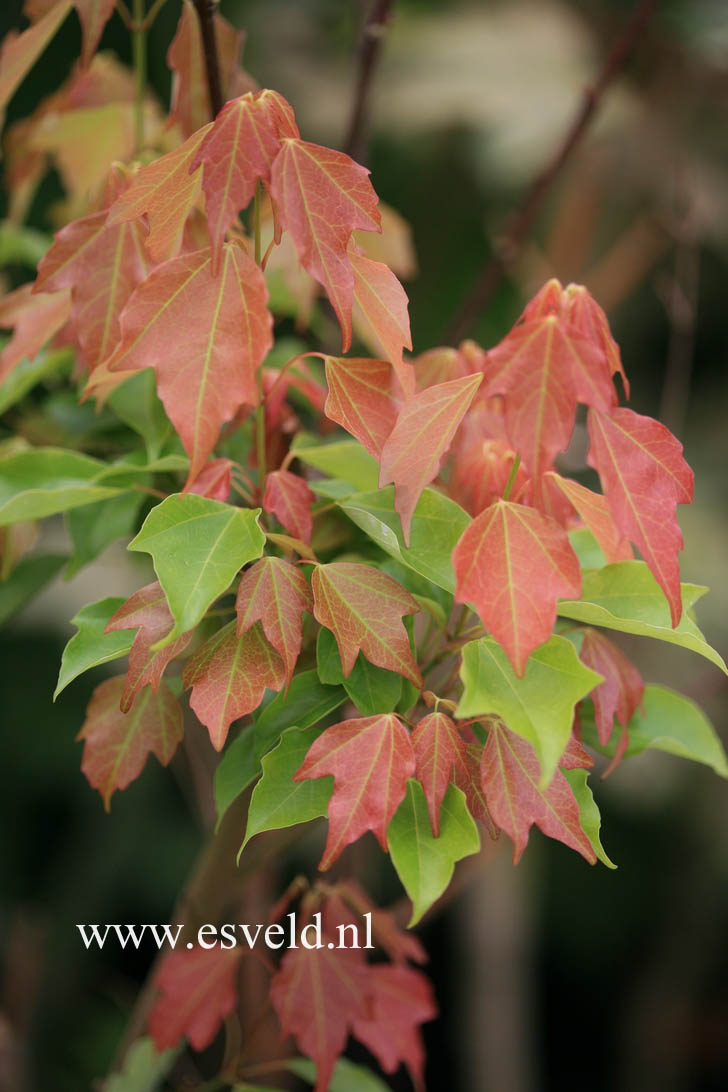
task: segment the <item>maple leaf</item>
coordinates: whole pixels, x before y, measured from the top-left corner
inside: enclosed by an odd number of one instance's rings
[[[423,973],[410,967],[379,964],[368,967],[368,981],[372,994],[371,1016],[365,1019],[356,1018],[353,1025],[353,1034],[376,1057],[385,1073],[394,1073],[402,1062],[407,1066],[415,1089],[424,1092],[424,1068],[425,1054],[420,1028],[421,1024],[436,1018],[437,1009],[431,984]]]
[[[129,653],[129,665],[124,688],[120,700],[120,708],[124,713],[129,710],[136,694],[145,686],[150,685],[153,693],[157,693],[165,669],[188,645],[192,636],[191,631],[182,635],[165,647],[153,652],[152,647],[170,632],[174,624],[174,619],[169,608],[166,597],[159,583],[154,581],[133,594],[112,616],[104,629],[104,633],[139,628]]]
[[[603,552],[608,564],[624,560],[631,560],[634,555],[628,539],[620,534],[611,515],[605,497],[590,490],[573,480],[564,478],[554,472],[548,472],[543,478],[547,489],[552,482],[560,490],[580,516],[586,527],[590,530]]]
[[[356,951],[346,949],[332,950],[324,947],[320,949],[293,948],[288,950],[270,984],[270,999],[278,1017],[284,1035],[292,1035],[301,1051],[316,1063],[316,1083],[314,1092],[326,1092],[338,1057],[342,1054],[354,1020],[367,1018],[369,1005],[364,988],[364,976],[368,969]]]
[[[386,952],[391,960],[398,963],[408,960],[418,963],[426,963],[428,958],[426,951],[416,936],[410,931],[400,928],[394,914],[375,905],[355,880],[349,879],[337,885],[342,898],[355,909],[356,913],[362,916],[369,913],[373,936],[378,946]]]
[[[314,617],[333,633],[337,642],[345,678],[351,674],[359,650],[373,664],[401,674],[417,686],[422,686],[422,677],[412,654],[407,632],[402,621],[402,616],[418,612],[420,608],[415,599],[393,578],[369,565],[346,562],[333,562],[315,567],[312,577],[312,587],[314,598]]]
[[[157,267],[133,294],[121,317],[122,340],[108,364],[109,372],[155,368],[159,396],[190,457],[189,482],[197,478],[213,448],[222,424],[231,419],[242,405],[256,405],[258,398],[255,373],[271,345],[271,316],[266,306],[267,292],[263,275],[249,256],[234,244],[225,244],[219,277],[211,276],[211,253],[209,249],[183,254]]]
[[[422,718],[416,725],[412,734],[412,743],[416,760],[416,775],[423,787],[427,801],[431,824],[434,836],[439,838],[440,828],[440,807],[450,782],[453,778],[454,767],[459,766],[462,772],[466,774],[465,761],[466,745],[452,719],[444,713],[434,711]]]
[[[599,741],[604,746],[608,745],[613,732],[615,715],[622,729],[621,737],[608,772],[612,771],[621,760],[628,744],[627,726],[638,708],[642,705],[645,688],[645,683],[640,673],[618,646],[597,630],[586,628],[579,657],[584,664],[603,676],[604,681],[591,692]]]
[[[618,408],[608,415],[590,409],[588,417],[590,445],[587,461],[599,474],[610,511],[618,530],[637,546],[668,600],[673,627],[680,621],[682,610],[679,567],[677,555],[684,543],[675,514],[676,505],[690,503],[693,496],[693,473],[682,456],[682,445],[663,424],[626,408]]]
[[[315,498],[313,493],[303,478],[286,470],[277,470],[267,476],[262,505],[265,511],[274,515],[285,529],[296,538],[310,546],[313,526],[313,516],[310,508]]]
[[[211,112],[203,48],[198,17],[189,0],[185,0],[175,35],[167,53],[167,66],[172,72],[172,92],[169,125],[178,123],[184,136],[188,137],[210,121]],[[223,98],[227,98],[237,70],[245,35],[216,11],[213,20]]]
[[[104,28],[113,13],[117,0],[73,0],[81,22],[83,33],[83,44],[81,58],[82,66],[88,66],[96,50]]]
[[[561,299],[561,310],[573,326],[589,340],[603,350],[613,376],[618,373],[621,377],[627,399],[630,399],[630,385],[624,370],[618,345],[611,334],[606,314],[584,285],[568,284]]]
[[[387,851],[387,828],[406,792],[406,780],[415,773],[415,757],[409,734],[398,717],[393,714],[380,715],[342,721],[326,729],[311,746],[304,762],[292,779],[298,781],[334,775],[334,786],[328,809],[329,828],[327,842],[318,868],[322,871],[328,869],[345,847],[369,830],[373,831],[383,849]]]
[[[299,568],[287,561],[274,557],[264,557],[244,572],[239,584],[236,603],[238,617],[237,632],[240,637],[260,620],[267,640],[280,655],[285,667],[287,684],[291,680],[300,651],[302,639],[303,611],[313,611],[313,596],[305,577]]]
[[[344,353],[350,348],[352,333],[352,309],[354,293],[354,273],[347,248],[352,232],[357,228],[373,231],[381,231],[376,195],[369,180],[369,171],[343,153],[298,139],[288,138],[282,141],[281,149],[272,166],[270,191],[279,209],[282,227],[291,234],[303,266],[325,289],[341,325]]]
[[[464,762],[454,766],[453,784],[464,793],[468,810],[473,818],[484,826],[493,840],[497,839],[499,832],[488,809],[483,790],[480,770],[483,748],[479,743],[467,743],[465,747]]]
[[[135,289],[147,276],[148,266],[142,243],[143,227],[137,223],[106,227],[106,211],[101,211],[71,223],[57,234],[54,242],[40,263],[34,292],[71,290],[71,326],[91,371],[113,352],[120,338],[120,315]]]
[[[575,712],[575,727],[569,739],[566,747],[559,761],[559,765],[563,770],[584,769],[591,769],[594,765],[594,761],[582,745],[576,734],[576,727],[578,715],[578,706]]]
[[[47,46],[66,17],[71,7],[71,0],[58,0],[48,9],[42,12],[42,16],[35,24],[20,34],[11,31],[4,37],[0,51],[0,123],[5,106],[27,73]]]
[[[201,192],[202,173],[191,168],[197,153],[208,132],[212,129],[212,122],[194,133],[179,147],[144,166],[134,175],[129,187],[112,205],[108,214],[108,224],[118,224],[145,216],[150,228],[143,242],[152,260],[156,265],[173,257],[180,251],[185,223]]]
[[[165,953],[153,982],[160,993],[149,1016],[148,1029],[158,1051],[176,1046],[185,1036],[194,1050],[202,1051],[213,1042],[224,1020],[234,1009],[238,1001],[237,977],[242,953],[240,948],[225,949],[217,945],[211,948],[194,947]]]
[[[199,475],[187,487],[185,491],[226,503],[230,492],[232,483],[232,470],[233,464],[231,460],[226,458],[217,458],[206,463]]]
[[[125,677],[118,676],[103,681],[93,692],[86,713],[86,719],[76,739],[85,741],[81,768],[92,787],[100,791],[107,812],[113,791],[124,789],[139,776],[150,752],[155,754],[162,765],[167,766],[183,736],[182,710],[170,689],[163,682],[155,695],[150,687],[137,695],[127,713],[121,711],[120,704],[125,685]]]
[[[481,780],[489,809],[497,825],[507,833],[514,843],[514,864],[518,862],[527,844],[530,828],[534,823],[548,836],[563,842],[580,853],[593,865],[597,859],[589,839],[581,828],[579,807],[568,782],[560,770],[556,771],[547,788],[539,788],[540,766],[534,750],[528,743],[502,725],[491,723],[481,762]]]
[[[372,456],[378,457],[397,419],[398,408],[393,396],[393,368],[389,362],[364,358],[338,358],[327,356],[324,360],[328,394],[324,408],[327,417],[339,424],[358,440]]]
[[[4,296],[0,302],[0,328],[14,328],[13,335],[0,352],[0,383],[4,380],[23,359],[33,360],[45,343],[61,330],[70,316],[71,304],[69,291],[36,295],[32,294],[32,285],[26,284]]]
[[[479,374],[436,385],[412,396],[403,406],[392,431],[382,449],[379,482],[380,489],[393,481],[395,488],[395,508],[400,515],[405,543],[409,547],[412,516],[422,491],[437,476],[442,461],[469,406],[482,380]]]
[[[264,90],[254,93],[250,92],[227,103],[217,118],[212,129],[206,134],[192,165],[192,169],[203,166],[202,186],[204,191],[214,257],[216,263],[225,234],[242,210],[247,207],[254,196],[258,181],[269,183],[272,163],[280,150],[282,137],[299,138],[299,133],[291,105],[275,91]]]
[[[411,350],[412,345],[408,311],[408,298],[398,279],[387,265],[372,260],[361,254],[350,244],[348,254],[354,274],[354,288],[353,292],[354,308],[353,317],[359,333],[363,340],[390,361],[406,394],[413,394],[415,386],[415,377],[412,365],[404,363],[402,353],[404,348]]]
[[[512,449],[498,440],[472,437],[469,443],[464,436],[453,452],[453,469],[447,484],[447,494],[473,515],[477,515],[503,495],[509,480],[511,484],[509,496],[511,500],[520,500],[527,488],[529,480],[522,466],[517,467],[511,481],[517,455]],[[463,431],[468,432],[469,419],[463,422]]]
[[[550,637],[556,617],[556,604],[559,597],[578,598],[581,590],[581,575],[578,560],[572,549],[565,531],[551,518],[534,509],[500,499],[478,516],[466,529],[453,551],[453,563],[457,581],[456,600],[473,604],[486,627],[504,648],[518,676],[523,676],[528,658],[532,651]]]
[[[498,345],[486,354],[483,396],[487,397],[497,394],[504,396],[506,429],[511,444],[521,455],[531,476],[537,478],[551,467],[557,453],[566,449],[573,430],[576,408],[578,401],[608,412],[616,405],[617,397],[611,377],[611,368],[603,347],[586,338],[580,329],[563,314],[560,304],[561,285],[550,281],[529,305],[518,323]]]
[[[182,677],[184,688],[192,687],[190,705],[200,720],[208,729],[213,747],[218,751],[222,749],[232,722],[258,708],[266,689],[281,690],[286,678],[284,664],[279,654],[267,641],[260,623],[256,623],[239,638],[236,634],[236,621],[226,625],[204,643],[185,665]]]

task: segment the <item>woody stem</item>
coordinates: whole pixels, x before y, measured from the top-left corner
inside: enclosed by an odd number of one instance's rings
[[[132,42],[133,64],[135,76],[135,141],[137,154],[142,150],[144,143],[144,99],[146,87],[147,65],[146,32],[144,25],[144,14],[145,0],[133,0],[133,21]]]

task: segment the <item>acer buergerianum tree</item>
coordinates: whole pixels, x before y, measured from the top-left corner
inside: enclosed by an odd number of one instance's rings
[[[118,538],[149,559],[155,575],[128,599],[113,595],[78,608],[55,693],[99,663],[118,669],[94,690],[81,731],[83,772],[108,811],[114,795],[142,774],[150,753],[167,766],[195,716],[220,754],[215,776],[219,844],[237,833],[241,875],[260,870],[259,836],[325,818],[329,831],[317,871],[276,895],[269,922],[322,922],[324,947],[252,954],[243,946],[183,944],[161,956],[118,1061],[161,1080],[172,1071],[184,1042],[201,1052],[228,1029],[217,1089],[291,1070],[318,1090],[364,1087],[361,1070],[341,1056],[353,1036],[388,1074],[406,1065],[416,1089],[425,1086],[421,1025],[437,1016],[421,944],[390,911],[378,908],[343,864],[326,876],[346,848],[371,830],[401,879],[415,925],[448,888],[455,864],[504,832],[520,859],[533,825],[594,863],[614,867],[601,844],[599,813],[587,778],[598,754],[615,766],[651,746],[704,763],[726,777],[728,766],[714,729],[692,700],[646,682],[609,633],[619,631],[681,646],[726,669],[699,630],[692,607],[706,589],[680,583],[677,507],[692,500],[693,476],[677,439],[663,425],[628,408],[629,384],[603,309],[583,286],[548,281],[496,347],[473,342],[412,353],[406,295],[392,267],[402,263],[398,217],[380,206],[367,170],[347,155],[302,138],[292,105],[274,90],[259,89],[239,66],[241,33],[203,3],[183,2],[168,58],[174,89],[168,117],[144,85],[144,40],[160,4],[119,6],[134,38],[134,73],[96,48],[114,0],[27,0],[28,28],[6,39],[0,58],[0,101],[5,104],[74,6],[83,27],[83,53],[66,83],[5,136],[11,257],[39,259],[36,277],[0,300],[0,325],[10,333],[0,354],[2,614],[9,615],[64,567],[74,573]],[[64,382],[99,410],[98,429],[85,448],[48,446],[11,433],[14,407]],[[286,1043],[266,1059],[234,1028],[252,959]],[[32,195],[51,163],[67,189],[67,220],[44,254],[22,223]],[[570,443],[578,406],[586,406],[591,484],[563,476],[558,459]],[[63,512],[72,549],[70,559],[33,553],[39,522]],[[328,947],[342,927],[367,921],[376,952]],[[240,920],[237,889],[217,891],[218,921]],[[185,939],[196,936],[194,899],[181,897]],[[276,337],[277,319],[294,320],[298,337]],[[334,315],[341,344],[331,345]]]

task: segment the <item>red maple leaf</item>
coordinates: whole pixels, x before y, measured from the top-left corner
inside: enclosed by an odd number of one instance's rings
[[[380,488],[393,481],[395,488],[395,508],[400,514],[405,543],[409,545],[412,516],[422,491],[437,476],[442,461],[469,406],[482,380],[482,376],[477,374],[430,387],[411,397],[403,406],[392,431],[382,449],[381,455]]]
[[[633,715],[642,703],[645,687],[644,681],[640,673],[618,646],[597,630],[588,627],[584,634],[580,657],[583,663],[603,676],[604,681],[591,692],[599,741],[605,747],[612,737],[615,716],[623,729],[613,759],[607,772],[611,772],[621,761],[629,741],[627,727]]]
[[[286,679],[290,683],[300,651],[302,639],[303,611],[313,612],[313,596],[305,577],[299,568],[287,561],[274,557],[264,557],[244,572],[239,584],[236,602],[238,617],[237,634],[241,635],[249,630],[257,620],[261,622],[266,638],[282,658],[286,671]]]
[[[133,176],[130,186],[114,203],[109,210],[108,223],[113,225],[145,216],[150,229],[143,242],[153,262],[160,263],[176,256],[182,245],[183,233],[188,216],[198,200],[201,191],[202,171],[191,171],[191,167],[201,144],[212,127],[212,122],[192,134],[180,147],[144,166]]]
[[[232,484],[232,474],[233,462],[226,458],[217,458],[206,463],[202,470],[194,480],[186,486],[186,491],[227,503]]]
[[[601,548],[608,563],[631,559],[634,555],[628,539],[619,533],[612,517],[605,497],[592,491],[575,481],[564,478],[554,472],[548,472],[544,477],[542,483],[542,497],[555,487],[576,511]]]
[[[497,839],[499,833],[488,808],[483,789],[481,777],[481,763],[483,748],[482,744],[470,742],[466,744],[464,762],[454,767],[453,783],[464,793],[468,810],[473,818],[484,826],[491,838]]]
[[[368,565],[346,562],[334,562],[314,568],[312,579],[312,587],[314,598],[314,615],[318,621],[332,631],[336,639],[345,676],[349,677],[359,651],[373,664],[401,674],[419,687],[422,683],[422,677],[413,656],[407,632],[402,621],[402,616],[417,613],[420,608],[415,599],[393,578]]]
[[[40,263],[33,292],[71,290],[71,326],[90,370],[98,366],[116,347],[120,339],[120,316],[136,287],[144,281],[148,272],[148,263],[143,244],[144,229],[138,222],[106,226],[107,212],[101,211],[69,224],[56,235],[54,242]]]
[[[190,482],[200,473],[215,444],[221,425],[234,417],[241,405],[257,405],[258,397],[255,373],[271,345],[271,316],[266,306],[267,292],[262,273],[249,256],[235,244],[225,244],[219,276],[211,276],[211,253],[209,249],[183,254],[157,267],[133,294],[121,317],[122,341],[108,363],[109,372],[155,368],[159,396],[190,457]]]
[[[415,758],[409,734],[399,718],[392,713],[340,722],[326,729],[311,746],[303,763],[292,779],[299,781],[333,775],[334,787],[328,810],[329,828],[327,842],[319,867],[323,871],[329,868],[345,847],[369,830],[373,831],[383,849],[387,851],[387,829],[394,814],[405,795],[407,779],[415,773]]]
[[[386,264],[372,260],[361,254],[350,244],[348,255],[354,274],[354,294],[355,316],[368,332],[367,341],[373,341],[376,351],[381,351],[385,359],[391,362],[405,393],[410,394],[414,392],[414,373],[411,365],[404,363],[402,355],[403,349],[412,349],[407,296],[399,280]]]
[[[303,478],[286,470],[281,469],[268,474],[262,504],[264,511],[274,514],[282,526],[292,535],[310,546],[313,527],[313,517],[311,509],[315,496]]]
[[[416,760],[416,776],[420,781],[424,790],[434,837],[440,837],[440,807],[454,773],[454,767],[459,766],[462,773],[466,774],[466,745],[452,719],[444,713],[434,711],[422,718],[415,727],[412,734],[412,743]]]
[[[86,718],[77,738],[85,741],[81,768],[92,787],[99,791],[108,812],[113,791],[124,789],[139,776],[150,753],[154,753],[164,767],[168,764],[183,736],[182,712],[178,702],[164,682],[155,694],[149,687],[138,694],[127,712],[122,712],[120,705],[125,686],[125,677],[117,676],[106,680],[94,690],[86,712]]]
[[[240,948],[225,949],[217,945],[211,948],[197,947],[165,953],[153,983],[161,993],[149,1015],[148,1029],[158,1051],[175,1047],[184,1036],[195,1050],[202,1051],[213,1042],[224,1020],[234,1009],[238,1001],[237,977],[242,952]]]
[[[81,60],[83,66],[88,66],[97,47],[105,26],[114,11],[116,0],[73,0],[82,25],[83,35],[83,42]]]
[[[610,511],[618,530],[637,546],[664,592],[669,604],[673,627],[678,624],[682,611],[679,566],[677,556],[683,545],[683,538],[675,515],[676,505],[690,503],[693,496],[693,473],[682,456],[682,445],[663,424],[626,408],[618,408],[608,415],[591,409],[588,416],[589,445],[588,464],[598,471]]]
[[[497,825],[507,833],[514,843],[514,864],[518,862],[527,844],[530,828],[534,823],[548,836],[561,841],[581,854],[593,865],[597,859],[589,840],[581,827],[579,807],[570,786],[561,771],[557,770],[546,789],[539,789],[540,769],[538,759],[532,746],[500,724],[491,723],[481,762],[481,779],[488,807]]]
[[[324,412],[329,419],[339,424],[358,440],[372,456],[379,457],[383,446],[394,426],[399,411],[393,395],[393,368],[389,362],[365,358],[337,358],[328,356],[324,359],[328,392]]]
[[[453,552],[453,563],[457,581],[456,600],[473,604],[485,625],[506,651],[517,675],[523,676],[530,653],[550,637],[556,617],[556,604],[559,597],[579,598],[581,588],[581,571],[565,531],[551,518],[532,508],[499,500],[478,516],[463,533]]]
[[[369,1010],[369,999],[365,991],[368,968],[357,951],[324,947],[320,949],[292,948],[287,951],[270,986],[270,998],[279,1020],[284,1035],[292,1035],[301,1051],[316,1063],[316,1083],[314,1092],[326,1092],[337,1060],[342,1053],[354,1021],[367,1018]]]
[[[207,214],[216,264],[225,234],[242,209],[246,208],[254,196],[258,181],[270,182],[271,165],[279,152],[281,137],[299,138],[299,134],[293,111],[289,103],[275,91],[263,90],[254,93],[250,92],[227,103],[216,119],[213,128],[207,133],[192,165],[192,169],[203,166],[202,186],[205,194]]]
[[[617,396],[611,377],[611,364],[602,345],[585,337],[582,328],[571,321],[561,305],[561,285],[556,281],[550,281],[528,306],[516,325],[500,344],[486,354],[483,395],[504,395],[506,429],[511,444],[522,457],[530,476],[537,478],[552,466],[556,454],[566,449],[573,430],[577,402],[582,402],[608,412],[616,403]]]
[[[352,309],[354,293],[354,273],[347,249],[352,232],[358,228],[371,231],[381,231],[381,219],[377,207],[377,198],[369,180],[369,171],[343,153],[298,139],[289,138],[282,141],[282,147],[272,166],[271,194],[278,206],[282,225],[291,234],[303,266],[325,289],[341,325],[344,353],[350,348],[352,333]]]
[[[368,966],[368,984],[372,994],[371,1015],[367,1019],[356,1018],[353,1025],[353,1035],[375,1055],[385,1073],[394,1073],[402,1062],[407,1066],[415,1089],[424,1092],[424,1068],[425,1054],[420,1025],[437,1017],[437,1009],[431,984],[424,974],[410,967],[378,964]]]
[[[213,747],[218,751],[222,749],[233,721],[257,709],[266,689],[281,690],[286,680],[284,664],[279,654],[267,641],[260,623],[256,623],[239,638],[236,634],[236,622],[232,621],[209,638],[187,662],[183,672],[183,686],[192,688],[190,704],[199,719],[208,729]]]
[[[71,308],[70,293],[66,290],[55,293],[32,294],[32,285],[26,284],[4,296],[0,301],[0,329],[14,328],[13,335],[0,352],[0,383],[4,380],[24,358],[33,360],[44,345],[63,328],[70,316]]]
[[[169,645],[157,651],[152,651],[152,647],[170,632],[174,624],[174,619],[169,608],[166,597],[159,583],[153,582],[133,594],[114,614],[105,627],[104,633],[139,628],[129,653],[129,665],[119,708],[124,712],[128,711],[137,692],[147,685],[151,686],[153,692],[157,693],[165,668],[188,646],[193,632],[183,634]]]

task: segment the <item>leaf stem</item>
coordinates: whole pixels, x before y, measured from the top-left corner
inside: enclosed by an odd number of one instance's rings
[[[116,0],[116,9],[118,13],[128,30],[131,31],[134,29],[134,20],[132,15],[125,3],[124,0]]]
[[[152,25],[157,15],[166,2],[166,0],[155,0],[143,21],[143,30],[148,31]]]
[[[147,68],[146,30],[144,24],[144,10],[145,0],[133,0],[133,18],[132,41],[133,64],[135,76],[135,131],[136,153],[140,153],[144,145],[144,101],[146,88]]]
[[[258,394],[258,405],[256,409],[256,453],[258,469],[259,489],[259,498],[261,502],[264,494],[266,474],[265,421],[265,401],[263,387],[262,370],[259,366],[256,375]],[[261,182],[257,181],[253,207],[254,252],[256,264],[260,267],[262,262],[261,227],[261,207],[263,190]]]
[[[517,455],[512,465],[510,473],[504,489],[503,500],[507,501],[510,495],[521,461],[519,453]]]

